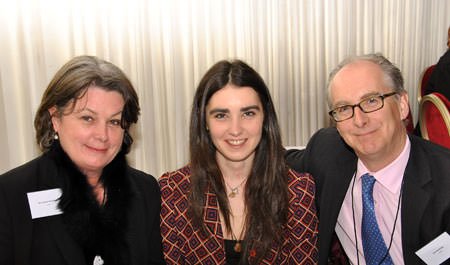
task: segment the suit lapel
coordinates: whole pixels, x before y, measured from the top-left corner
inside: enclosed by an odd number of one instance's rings
[[[420,242],[419,235],[420,222],[430,198],[431,194],[423,187],[431,181],[430,170],[430,165],[425,155],[415,143],[414,139],[411,139],[411,149],[410,156],[404,175],[404,189],[402,199],[402,240],[403,254],[406,263],[408,257],[415,256],[414,252],[418,250],[409,248],[414,242]]]
[[[202,243],[206,250],[207,248],[207,256],[210,256],[211,260],[215,260],[216,264],[224,264],[225,260],[225,248],[224,244],[222,227],[220,222],[219,209],[217,198],[215,194],[210,191],[210,188],[208,188],[208,192],[205,193],[206,201],[205,209],[203,219],[206,226],[209,231],[211,236],[203,238]]]
[[[320,256],[319,264],[323,264],[327,259],[331,245],[332,238],[335,231],[338,216],[347,191],[351,182],[353,176],[356,170],[357,160],[355,154],[346,149],[343,153],[339,154],[333,162],[335,164],[324,167],[328,171],[321,174],[328,176],[324,181],[321,193],[319,219],[319,253],[325,253]]]

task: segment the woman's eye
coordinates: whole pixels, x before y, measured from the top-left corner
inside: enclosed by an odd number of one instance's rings
[[[121,120],[115,119],[113,120],[111,120],[110,123],[115,126],[120,126],[121,124]]]
[[[93,118],[90,116],[82,116],[81,119],[87,122],[89,122],[93,121]]]
[[[256,113],[253,111],[247,111],[243,113],[243,116],[246,117],[251,117],[255,115]]]
[[[217,119],[223,119],[227,116],[223,113],[218,113],[214,115],[214,118]]]

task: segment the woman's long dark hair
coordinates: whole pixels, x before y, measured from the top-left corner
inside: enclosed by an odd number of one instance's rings
[[[216,160],[216,149],[206,128],[206,106],[214,93],[229,84],[239,87],[251,87],[256,91],[263,107],[264,116],[262,138],[255,151],[255,156],[251,171],[245,187],[245,196],[246,212],[244,241],[246,242],[242,257],[247,260],[251,250],[252,261],[259,262],[274,242],[281,242],[282,227],[286,224],[288,209],[287,170],[284,158],[284,151],[276,114],[268,88],[258,73],[244,62],[239,60],[232,61],[220,61],[210,68],[201,80],[196,91],[192,108],[190,124],[190,151],[191,177],[192,187],[191,187],[189,212],[194,225],[200,229],[204,229],[202,222],[205,203],[205,192],[209,188],[217,195],[219,206],[224,218],[226,228],[230,231],[230,210],[225,187],[223,177]]]

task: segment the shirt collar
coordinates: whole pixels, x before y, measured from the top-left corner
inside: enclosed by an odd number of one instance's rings
[[[356,177],[359,179],[363,174],[368,173],[372,175],[376,180],[379,183],[386,189],[395,194],[400,192],[403,177],[409,157],[411,144],[410,143],[409,137],[406,137],[405,145],[402,151],[398,157],[392,162],[385,167],[375,172],[370,172],[358,157]]]

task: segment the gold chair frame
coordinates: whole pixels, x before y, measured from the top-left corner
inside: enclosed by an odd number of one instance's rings
[[[419,122],[420,126],[421,134],[423,138],[429,140],[428,132],[426,123],[425,118],[424,104],[428,102],[434,104],[441,114],[447,128],[449,136],[450,138],[450,115],[449,110],[445,104],[438,96],[433,93],[432,93],[422,97],[420,102],[419,109]]]

